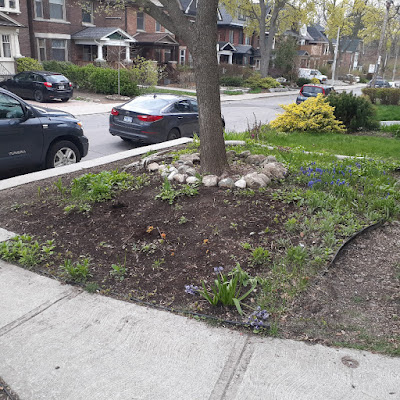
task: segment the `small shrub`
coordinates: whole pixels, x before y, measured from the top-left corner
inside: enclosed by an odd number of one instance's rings
[[[220,79],[220,85],[223,86],[241,87],[244,86],[244,81],[242,77],[238,76],[221,76]]]
[[[320,94],[316,97],[311,98],[297,105],[298,104],[280,105],[286,111],[270,123],[272,127],[283,132],[290,132],[299,131],[308,132],[343,133],[345,129],[342,123],[335,118],[333,107],[329,105],[326,98],[325,98]]]
[[[318,79],[314,77],[314,78],[311,79],[310,83],[313,84],[320,84],[320,83],[319,79]]]
[[[307,78],[299,78],[296,83],[297,83],[298,87],[302,87],[304,84],[308,84],[311,83],[311,80]]]
[[[87,258],[82,259],[84,260],[73,263],[70,259],[66,259],[61,267],[68,279],[78,283],[84,283],[90,275],[89,270],[89,259]]]
[[[17,68],[17,72],[30,71],[39,71],[43,70],[43,65],[38,60],[28,57],[21,57],[23,58],[18,58],[16,61]]]
[[[246,80],[245,83],[247,85],[252,89],[260,88],[264,89],[268,89],[273,88],[281,86],[280,85],[276,80],[270,77],[268,77],[262,78],[260,74],[259,73],[255,73]]]
[[[368,129],[375,130],[379,128],[379,123],[377,119],[376,111],[369,99],[365,96],[355,96],[352,92],[348,93],[345,92],[341,93],[332,93],[327,98],[328,103],[334,108],[334,114],[337,119],[343,122],[348,132],[354,132],[361,129]]]

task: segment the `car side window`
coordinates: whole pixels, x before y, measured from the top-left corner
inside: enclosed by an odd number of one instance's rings
[[[196,101],[192,100],[190,100],[191,108],[193,112],[198,112],[198,105]]]
[[[5,94],[1,93],[0,94],[0,119],[6,119],[21,118],[24,114],[23,108],[19,102],[13,98]]]
[[[15,81],[20,82],[26,81],[28,77],[28,74],[24,72],[22,73],[21,73],[15,76]]]
[[[183,100],[174,104],[174,110],[172,111],[176,112],[187,113],[191,111],[191,109],[189,101],[185,100]]]

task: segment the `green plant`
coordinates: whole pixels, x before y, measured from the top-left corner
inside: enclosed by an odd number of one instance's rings
[[[286,260],[290,263],[299,266],[303,266],[306,260],[307,256],[307,252],[304,246],[299,245],[300,246],[292,246],[288,248],[287,247],[286,256]]]
[[[261,265],[265,264],[269,261],[271,256],[269,251],[268,250],[261,247],[258,247],[253,250],[251,255],[250,262],[255,265]]]
[[[271,77],[267,77],[263,78],[260,76],[262,75],[257,72],[256,72],[245,81],[245,84],[249,86],[252,89],[260,88],[265,89],[275,88],[280,86],[280,85],[276,80]]]
[[[165,259],[163,258],[159,259],[154,260],[153,264],[152,265],[152,269],[155,270],[153,269],[158,269],[165,263]]]
[[[298,225],[298,222],[296,218],[292,217],[293,218],[288,219],[284,224],[285,227],[288,232],[293,232],[297,229]]]
[[[244,86],[244,80],[242,77],[238,76],[221,76],[220,79],[220,85],[223,86],[241,87]]]
[[[176,198],[183,196],[193,196],[198,194],[198,190],[196,185],[182,185],[180,189],[175,189],[167,178],[165,178],[162,187],[161,192],[155,196],[155,199],[160,199],[164,201],[168,201],[168,203],[172,205]]]
[[[83,258],[83,259],[74,263],[69,259],[64,259],[64,263],[61,267],[68,279],[78,283],[84,283],[90,275],[89,270],[89,266],[90,262],[89,258]]]
[[[25,71],[39,71],[43,70],[43,66],[38,60],[28,57],[23,57],[21,58],[17,58],[16,61],[17,69],[17,73]]]
[[[126,265],[126,252],[125,255],[124,262],[123,264],[119,262],[111,265],[110,275],[119,280],[122,281],[124,280],[126,272],[127,272]]]
[[[245,293],[241,294],[243,283],[240,279],[242,275],[240,271],[234,272],[229,280],[222,272],[220,268],[217,272],[217,277],[211,287],[211,292],[208,291],[204,281],[202,281],[202,289],[198,290],[198,293],[207,300],[210,304],[215,306],[219,304],[226,306],[235,306],[240,315],[244,315],[241,306],[241,302],[248,297],[250,293],[254,291],[256,283]]]
[[[269,124],[274,128],[283,132],[304,131],[334,133],[341,133],[345,131],[343,124],[334,117],[334,110],[320,93],[317,97],[310,98],[302,103],[298,104],[281,105],[285,112],[281,114]]]
[[[298,87],[302,87],[305,84],[307,84],[311,83],[311,80],[307,78],[298,78],[297,82],[296,82]]]
[[[185,224],[189,221],[188,220],[185,216],[181,216],[178,222],[180,225]]]
[[[89,293],[93,293],[97,292],[100,288],[97,282],[88,282],[85,287],[85,290]]]
[[[327,101],[334,109],[334,114],[337,119],[343,122],[348,132],[354,132],[360,130],[360,129],[375,130],[379,128],[379,122],[377,119],[375,108],[367,97],[363,96],[357,96],[351,92],[349,93],[344,92],[340,93],[333,93],[327,96]]]

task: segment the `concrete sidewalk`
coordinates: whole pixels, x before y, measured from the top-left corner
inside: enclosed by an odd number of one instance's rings
[[[23,400],[154,399],[170,400],[233,399],[329,400],[400,399],[400,360],[354,350],[330,348],[287,340],[264,338],[227,329],[211,327],[204,323],[169,313],[85,292],[4,262],[0,262],[0,375]]]

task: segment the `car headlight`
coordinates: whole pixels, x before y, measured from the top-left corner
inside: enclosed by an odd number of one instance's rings
[[[83,123],[80,121],[78,121],[77,124],[82,130],[83,128]]]

